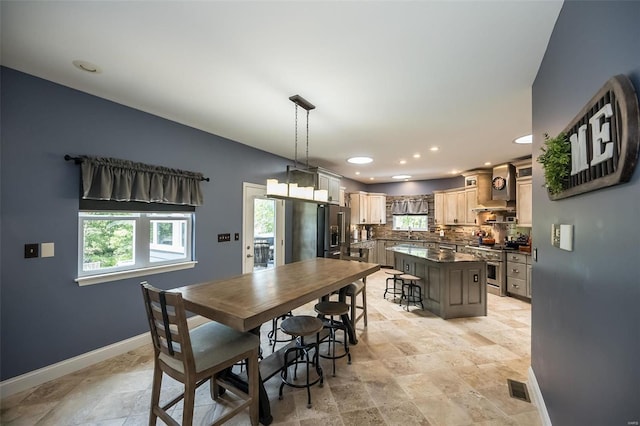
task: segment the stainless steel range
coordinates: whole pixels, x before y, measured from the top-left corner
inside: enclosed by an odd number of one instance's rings
[[[465,246],[465,250],[466,252],[486,261],[487,292],[501,296],[507,296],[506,285],[506,253],[507,249],[486,247],[480,246]]]

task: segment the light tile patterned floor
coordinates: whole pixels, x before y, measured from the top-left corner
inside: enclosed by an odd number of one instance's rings
[[[330,360],[322,360],[325,376],[325,386],[312,388],[313,408],[306,408],[306,391],[285,387],[283,400],[278,400],[279,376],[272,378],[266,384],[275,425],[299,426],[368,425],[541,425],[535,406],[509,397],[507,379],[526,381],[530,358],[530,304],[518,300],[489,295],[489,316],[446,321],[414,307],[408,313],[392,301],[382,298],[386,275],[381,271],[369,277],[368,286],[369,328],[364,329],[362,321],[358,323],[359,344],[351,347],[353,362],[349,366],[344,358],[337,360],[336,377],[332,377]],[[2,425],[147,425],[153,365],[151,346],[147,346],[7,398],[2,401],[0,419]],[[198,391],[194,424],[208,424],[226,408],[211,401],[206,384]],[[166,377],[163,386],[163,398],[170,399],[170,393],[180,390],[180,384]],[[229,425],[248,425],[248,415],[242,414],[231,420]],[[298,309],[295,313],[313,313],[313,303]],[[172,413],[179,421],[182,409],[179,403]],[[263,325],[262,337],[264,342],[271,323]],[[233,404],[233,397],[225,394],[226,404]]]

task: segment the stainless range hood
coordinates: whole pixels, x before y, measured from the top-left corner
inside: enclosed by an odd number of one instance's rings
[[[480,212],[485,212],[502,211],[511,212],[515,211],[515,167],[510,164],[504,164],[493,168],[490,191],[491,193],[491,199],[473,209],[473,211]]]

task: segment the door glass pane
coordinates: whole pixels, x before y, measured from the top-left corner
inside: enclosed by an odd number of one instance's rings
[[[256,198],[254,201],[254,270],[274,268],[274,250],[275,228],[275,200]]]

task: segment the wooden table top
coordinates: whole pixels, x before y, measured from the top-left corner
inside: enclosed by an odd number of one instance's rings
[[[380,265],[371,263],[325,258],[315,258],[224,279],[176,288],[171,290],[181,292],[187,310],[242,331],[248,331],[256,328],[265,322],[339,289],[380,269]]]

